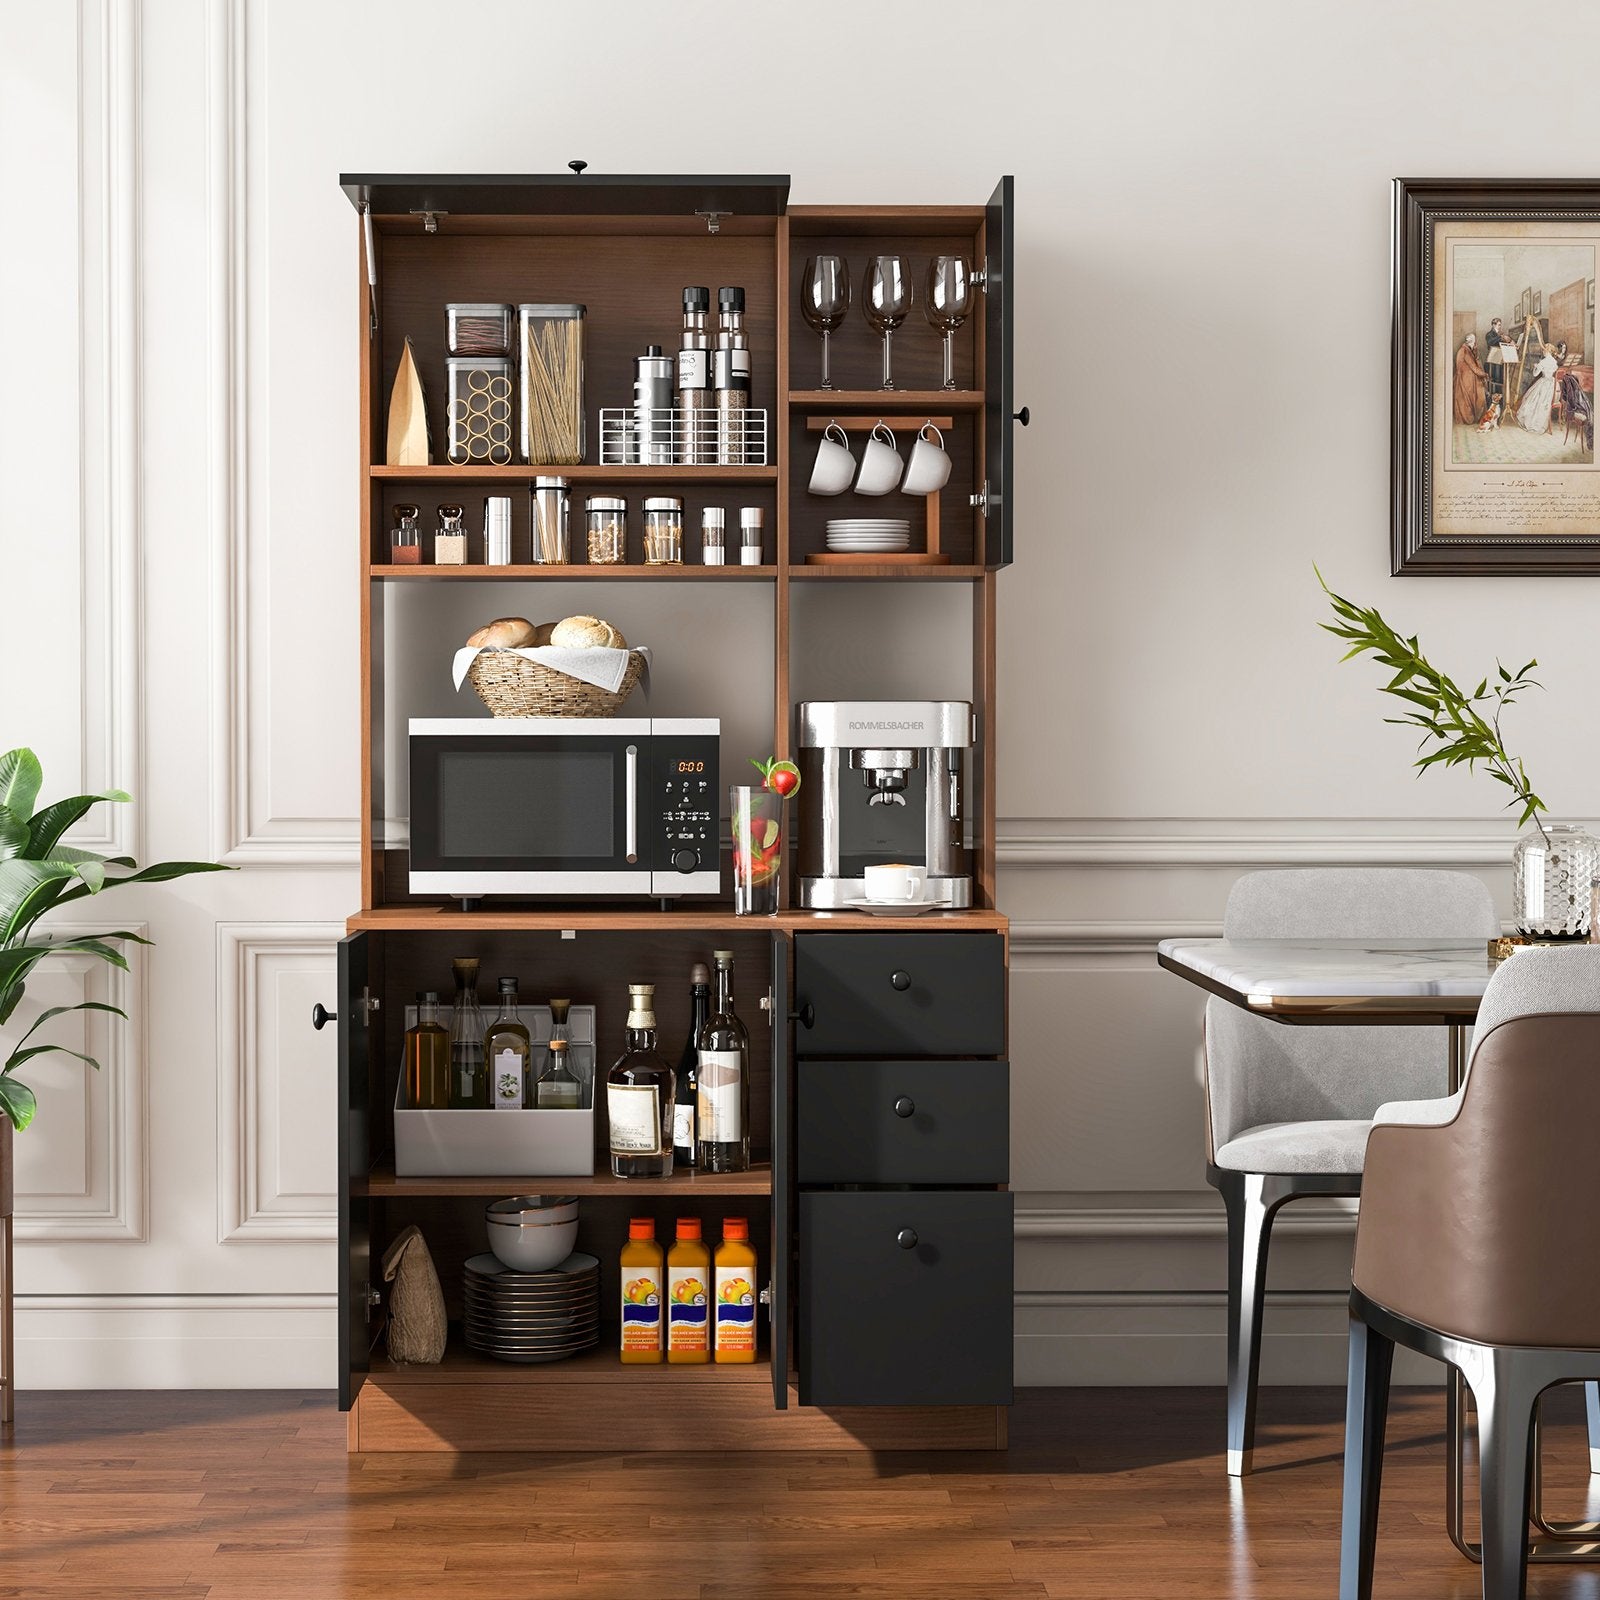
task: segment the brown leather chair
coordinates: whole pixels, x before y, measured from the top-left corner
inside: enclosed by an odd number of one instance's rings
[[[1594,1154],[1600,1123],[1600,947],[1526,951],[1505,964],[1491,980],[1480,1012],[1466,1084],[1431,1123],[1377,1123],[1369,1139],[1353,1266],[1340,1600],[1368,1600],[1371,1594],[1387,1397],[1394,1345],[1403,1345],[1458,1368],[1472,1390],[1478,1412],[1484,1600],[1520,1600],[1525,1592],[1533,1415],[1540,1394],[1555,1383],[1600,1379],[1600,1164]]]

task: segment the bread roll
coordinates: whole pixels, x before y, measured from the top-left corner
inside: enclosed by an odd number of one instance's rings
[[[552,635],[555,625],[554,623],[545,622],[535,626],[530,645],[534,647],[547,646],[552,643]]]
[[[527,646],[533,642],[536,631],[533,624],[523,618],[498,618],[483,626],[470,635],[466,642],[468,646],[499,648],[513,648]]]
[[[620,630],[602,619],[587,614],[566,617],[556,624],[551,633],[551,644],[565,648],[627,648],[627,642]]]

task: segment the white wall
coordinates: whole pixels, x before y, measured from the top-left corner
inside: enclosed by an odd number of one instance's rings
[[[1229,881],[1247,865],[1429,860],[1476,867],[1501,891],[1512,832],[1487,785],[1461,774],[1412,780],[1405,736],[1383,725],[1370,670],[1336,664],[1311,570],[1382,606],[1462,671],[1538,654],[1550,692],[1517,712],[1515,738],[1557,814],[1594,819],[1600,775],[1588,714],[1597,590],[1578,579],[1387,580],[1389,179],[1394,175],[1585,174],[1593,141],[1583,95],[1548,97],[1537,116],[1489,116],[1477,92],[1506,13],[1482,0],[1283,7],[1274,0],[1053,7],[940,0],[882,16],[883,47],[868,46],[868,11],[812,28],[795,8],[622,2],[604,11],[501,0],[81,0],[11,17],[0,57],[0,155],[17,249],[0,251],[10,382],[0,389],[0,532],[12,587],[10,658],[44,660],[42,681],[0,693],[1,739],[39,748],[56,788],[124,783],[140,796],[119,837],[147,856],[222,853],[240,873],[126,897],[157,941],[127,985],[139,1012],[93,1083],[54,1067],[50,1105],[24,1143],[23,1384],[331,1381],[332,1040],[302,1027],[311,999],[332,996],[332,943],[355,900],[355,227],[338,171],[622,170],[790,171],[796,202],[981,201],[1003,171],[1017,174],[1019,375],[1018,567],[1001,582],[1003,903],[1016,919],[1014,1179],[1019,1193],[1019,1373],[1025,1381],[1221,1379],[1221,1213],[1203,1184],[1193,996],[1151,961],[1159,932],[1216,928]],[[1277,1249],[1269,1373],[1336,1377],[1348,1222],[1308,1210]],[[1600,16],[1563,14],[1563,59],[1594,56]],[[1122,362],[1090,377],[1077,354],[1086,339],[1121,341]],[[105,976],[66,971],[51,979],[67,993]]]

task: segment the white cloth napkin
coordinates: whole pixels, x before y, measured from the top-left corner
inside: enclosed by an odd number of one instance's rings
[[[633,650],[618,648],[577,648],[543,646],[518,648],[512,653],[613,693],[621,688]],[[453,664],[454,686],[459,690],[473,662],[481,651],[496,648],[464,646],[455,653]],[[644,658],[646,675],[649,668],[649,649],[641,647],[636,652]]]

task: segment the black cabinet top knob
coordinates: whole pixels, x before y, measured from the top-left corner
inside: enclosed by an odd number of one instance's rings
[[[903,970],[896,970],[891,974],[890,981],[893,988],[897,991],[903,992],[909,989],[912,981],[910,975]]]
[[[319,1002],[314,1004],[312,1012],[312,1025],[314,1029],[320,1031],[328,1022],[337,1020],[337,1014],[326,1010],[322,1004]]]
[[[917,1233],[914,1229],[907,1227],[900,1229],[896,1237],[896,1242],[901,1249],[908,1250],[914,1249],[919,1242]]]
[[[909,1118],[915,1114],[915,1104],[911,1097],[901,1094],[894,1102],[892,1108],[895,1115],[900,1118]]]

